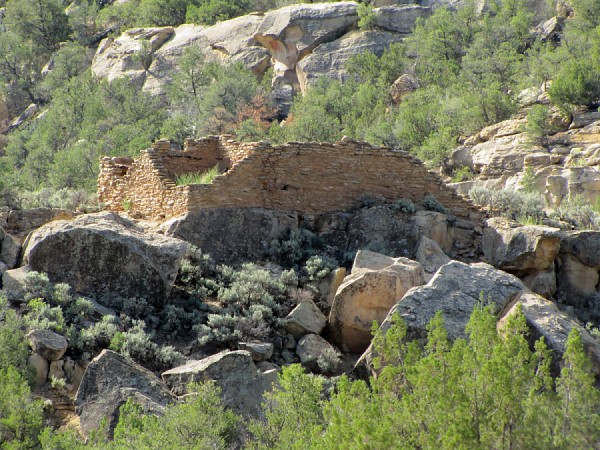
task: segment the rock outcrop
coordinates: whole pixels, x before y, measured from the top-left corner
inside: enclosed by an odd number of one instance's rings
[[[24,261],[31,270],[47,273],[52,282],[64,282],[70,285],[74,292],[99,299],[105,296],[119,296],[123,298],[142,297],[155,304],[163,304],[175,280],[181,260],[188,246],[185,242],[157,234],[147,233],[130,221],[112,213],[98,213],[79,217],[71,221],[58,221],[50,223],[36,230],[30,237],[24,250]]]
[[[560,252],[557,259],[557,298],[561,303],[583,309],[590,315],[587,319],[600,320],[600,312],[596,306],[600,300],[600,294],[598,288],[600,281],[600,231],[574,231],[565,233],[565,238],[561,241]]]
[[[224,351],[201,360],[189,362],[185,365],[167,371],[162,374],[162,378],[175,394],[185,394],[187,385],[192,382],[214,381],[221,389],[223,403],[237,413],[247,417],[261,417],[262,394],[266,391],[271,390],[272,386],[277,380],[277,370],[271,370],[260,373],[253,361],[250,352],[240,350],[236,351]]]
[[[579,110],[575,112],[570,123],[562,118],[554,107],[549,115],[554,129],[545,136],[543,143],[533,143],[526,133],[526,115],[525,110],[512,118],[485,128],[475,135],[465,140],[464,144],[455,149],[448,160],[446,169],[450,171],[467,166],[475,175],[475,180],[452,184],[460,191],[466,193],[475,182],[494,189],[515,189],[520,188],[526,169],[532,174],[534,187],[543,196],[551,207],[559,206],[564,200],[581,196],[585,201],[593,203],[600,192],[600,177],[598,169],[600,162],[600,145],[597,140],[600,129],[600,114],[595,111]],[[549,103],[545,85],[541,88],[523,91],[520,96],[521,104],[528,107],[532,105]]]
[[[293,97],[321,75],[336,79],[345,78],[344,63],[352,56],[367,50],[379,55],[393,42],[398,42],[414,28],[417,19],[429,16],[432,10],[429,6],[388,4],[374,10],[374,31],[357,31],[358,20],[357,3],[353,2],[295,4],[261,14],[250,14],[210,26],[182,25],[178,27],[144,28],[129,29],[117,38],[107,37],[99,46],[92,64],[92,71],[96,76],[109,79],[127,77],[140,88],[155,95],[163,96],[179,67],[180,60],[186,48],[195,47],[210,61],[240,62],[261,77],[269,67],[273,68],[273,95],[281,115],[286,115]]]
[[[482,304],[494,304],[498,314],[513,302],[517,300],[526,288],[518,278],[484,263],[477,263],[469,265],[457,261],[453,261],[440,268],[428,284],[411,290],[391,309],[381,328],[384,333],[389,324],[389,320],[394,314],[398,314],[406,321],[408,329],[407,333],[408,339],[422,339],[426,337],[426,328],[430,321],[439,310],[443,313],[449,339],[466,338],[465,327],[475,306]]]
[[[526,274],[536,271],[543,271],[551,269],[560,249],[562,233],[556,228],[540,226],[521,226],[516,223],[500,218],[492,218],[487,221],[487,226],[484,230],[482,241],[482,250],[487,261],[492,265],[500,269],[517,275]]]
[[[403,257],[393,258],[369,251],[359,251],[356,256],[351,274],[347,277],[338,289],[330,312],[329,319],[330,332],[334,341],[341,349],[354,353],[361,353],[367,348],[371,340],[371,330],[373,321],[382,322],[396,302],[403,297],[406,292],[413,287],[424,284],[423,274],[421,264]]]
[[[346,64],[350,58],[365,52],[369,52],[381,56],[386,49],[393,43],[402,42],[402,35],[388,31],[372,30],[363,32],[357,30],[349,33],[334,41],[322,44],[304,58],[297,63],[297,76],[300,87],[303,92],[322,77],[326,77],[344,82],[348,76]]]
[[[238,263],[244,260],[255,261],[267,253],[272,241],[278,238],[287,230],[298,228],[299,219],[296,213],[262,209],[258,208],[219,208],[217,209],[202,209],[188,213],[164,223],[161,227],[165,235],[180,239],[190,243],[207,253],[216,261],[220,263]]]
[[[118,420],[120,406],[132,397],[147,413],[162,414],[166,405],[174,401],[174,397],[163,382],[148,370],[110,350],[103,350],[88,366],[82,380],[75,399],[77,413],[80,419],[80,429],[86,437],[91,431],[98,429],[103,418],[107,418],[109,431],[112,432]]]

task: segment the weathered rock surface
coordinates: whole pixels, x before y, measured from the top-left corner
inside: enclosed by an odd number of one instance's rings
[[[45,384],[48,376],[49,368],[49,364],[47,360],[38,354],[34,353],[28,357],[28,363],[34,368],[35,372],[35,386],[40,387]]]
[[[584,265],[595,268],[600,268],[600,231],[588,231],[574,231],[565,233],[565,237],[561,240],[560,251],[561,254],[568,254],[573,256],[579,260]]]
[[[286,229],[294,229],[298,227],[298,217],[296,213],[267,210],[256,208],[219,208],[217,209],[204,209],[188,213],[164,223],[162,229],[166,235],[187,241],[210,255],[216,262],[225,263],[259,260],[268,249],[272,241],[280,237]]]
[[[494,267],[520,275],[533,271],[548,270],[552,268],[554,260],[558,255],[561,244],[562,235],[559,229],[541,226],[520,226],[516,223],[502,218],[492,218],[487,221],[487,226],[484,230],[482,241],[482,250],[487,261]]]
[[[1,242],[0,251],[0,262],[4,263],[7,267],[11,269],[16,267],[18,263],[21,250],[21,246],[20,243],[16,237],[7,234]]]
[[[107,418],[109,430],[113,429],[118,420],[119,407],[131,397],[148,413],[159,414],[163,412],[166,405],[175,400],[168,388],[163,382],[148,370],[110,350],[103,350],[88,366],[82,380],[75,399],[77,415],[79,415],[81,431],[87,436],[92,430],[98,429],[102,418]]]
[[[340,3],[298,4],[267,12],[257,30],[254,38],[270,51],[274,60],[288,69],[293,69],[296,63],[320,44],[334,40],[346,33],[350,27],[354,26],[358,22],[357,4],[353,2],[338,2]]]
[[[65,337],[49,330],[33,329],[26,336],[33,351],[49,361],[56,361],[62,358],[68,347],[68,343]]]
[[[0,210],[0,226],[2,226],[7,234],[10,234],[20,240],[36,229],[49,222],[57,220],[70,220],[76,215],[71,211],[59,209],[43,208],[32,208],[34,209],[12,210]]]
[[[424,284],[422,268],[419,263],[402,257],[394,258],[364,250],[357,253],[352,270],[351,275],[347,277],[339,288],[334,300],[329,317],[330,330],[334,341],[340,348],[353,353],[360,353],[368,347],[371,339],[371,329],[373,321],[382,322],[391,308],[412,287]]]
[[[533,292],[547,299],[553,299],[557,291],[557,282],[555,269],[553,267],[547,270],[534,271],[530,273],[522,278],[523,283]]]
[[[314,284],[316,288],[319,297],[323,303],[329,307],[332,305],[337,290],[342,283],[346,275],[346,270],[344,267],[340,267],[331,271],[328,275]]]
[[[2,274],[2,293],[5,294],[8,300],[14,302],[23,302],[26,294],[25,281],[26,276],[29,271],[29,267],[22,267],[17,269],[7,270]]]
[[[386,31],[372,30],[368,31],[353,31],[334,41],[321,44],[307,56],[297,63],[297,74],[301,89],[304,93],[305,89],[323,76],[344,82],[347,78],[346,62],[351,58],[361,53],[368,52],[381,56],[392,43],[400,42],[402,38],[399,34]]]
[[[339,352],[330,344],[320,336],[313,334],[309,334],[301,338],[297,345],[296,352],[302,365],[311,369],[330,373],[336,371],[339,364],[340,358]]]
[[[475,306],[482,304],[493,304],[498,314],[500,314],[515,303],[527,289],[518,278],[484,263],[467,264],[453,261],[440,268],[427,285],[413,288],[392,308],[380,327],[378,333],[386,333],[390,326],[392,317],[397,314],[404,320],[407,326],[406,340],[425,340],[427,336],[427,326],[438,311],[442,312],[449,339],[466,338],[465,328]],[[364,375],[364,369],[371,370],[372,359],[375,355],[370,345],[356,365],[357,372]]]
[[[425,282],[429,282],[438,269],[452,260],[442,251],[437,242],[425,236],[422,236],[419,242],[415,256],[415,260],[420,263],[423,269],[423,273]]]
[[[168,294],[176,277],[181,259],[187,248],[187,244],[179,240],[145,232],[130,221],[112,213],[99,213],[79,217],[71,221],[56,221],[43,226],[31,235],[24,251],[24,261],[33,270],[47,273],[52,282],[64,282],[69,284],[75,292],[100,299],[103,295],[147,298],[151,303],[162,303]]]
[[[220,388],[224,405],[231,408],[237,413],[245,416],[260,417],[261,413],[260,408],[263,393],[271,388],[273,383],[277,381],[277,370],[272,370],[265,372],[259,372],[249,351],[237,350],[239,351],[224,351],[199,361],[193,361],[183,366],[177,367],[163,373],[162,378],[175,393],[180,395],[186,392],[186,386],[191,382],[214,381]]]
[[[576,323],[564,313],[558,309],[554,303],[532,293],[524,293],[507,314],[514,314],[520,305],[532,334],[532,338],[536,340],[543,336],[546,344],[553,352],[554,371],[558,374],[561,361],[566,349],[566,342],[569,334],[573,328],[577,329],[581,335],[585,350],[592,362],[593,370],[596,375],[600,375],[600,340],[591,336],[585,329]]]
[[[418,19],[424,19],[430,16],[432,12],[431,8],[414,4],[409,5],[389,5],[374,9],[375,20],[374,25],[385,30],[403,34],[408,34],[412,32]]]
[[[562,241],[556,266],[557,288],[556,298],[562,303],[584,309],[591,313],[594,320],[598,317],[595,305],[600,299],[599,285],[600,279],[600,231],[567,231]]]
[[[315,303],[311,300],[303,300],[289,313],[285,320],[285,329],[297,339],[309,333],[320,334],[327,324],[327,319]]]
[[[390,311],[382,327],[383,331],[387,328],[391,316],[397,313],[406,321],[408,328],[408,337],[412,339],[426,337],[426,327],[438,310],[443,313],[449,339],[466,337],[464,330],[474,307],[482,302],[486,304],[494,304],[498,314],[512,302],[518,299],[526,288],[518,278],[484,263],[477,263],[469,265],[456,261],[452,261],[441,268],[427,285],[415,288],[408,292]]]
[[[274,347],[272,343],[264,342],[239,342],[237,347],[241,350],[249,351],[254,362],[259,362],[266,361],[270,359],[273,354],[273,349]]]
[[[453,245],[453,240],[448,228],[448,218],[445,214],[433,211],[418,210],[414,215],[412,219],[417,229],[419,237],[421,236],[425,236],[435,241],[445,253],[451,250]]]
[[[385,206],[375,206],[359,210],[355,213],[344,212],[324,214],[316,218],[315,223],[316,232],[326,245],[339,249],[343,252],[350,252],[365,248],[375,251],[389,253],[401,256],[409,257],[414,253],[419,237],[418,231],[408,215],[397,213]],[[338,259],[344,257],[341,252]]]
[[[561,293],[567,294],[568,304],[577,304],[576,297],[593,294],[597,293],[597,287],[600,280],[600,276],[597,268],[591,267],[581,263],[576,257],[568,254],[562,254],[559,260],[557,274],[557,282]]]

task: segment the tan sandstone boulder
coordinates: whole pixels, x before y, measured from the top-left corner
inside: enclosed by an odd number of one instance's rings
[[[498,268],[519,275],[529,273],[533,270],[547,270],[553,267],[553,263],[558,255],[562,235],[559,229],[545,226],[520,226],[516,223],[502,218],[492,218],[487,221],[487,226],[484,230],[482,241],[482,249],[487,262]]]
[[[411,288],[424,284],[423,272],[420,263],[404,258],[393,258],[366,250],[362,250],[357,253],[351,274],[347,277],[339,288],[333,303],[329,318],[329,323],[333,339],[338,346],[346,351],[357,353],[364,351],[368,346],[371,340],[371,328],[374,320],[380,322],[384,320],[391,307]]]

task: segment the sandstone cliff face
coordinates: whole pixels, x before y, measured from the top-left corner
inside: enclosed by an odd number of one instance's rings
[[[561,118],[555,109],[551,110],[551,120],[556,128],[547,137],[547,142],[544,146],[532,144],[526,133],[526,108],[521,113],[512,118],[485,128],[478,133],[466,139],[462,145],[454,149],[447,163],[447,168],[469,167],[476,177],[473,181],[451,184],[464,194],[477,182],[495,189],[519,189],[526,170],[534,174],[534,183],[538,192],[543,195],[550,207],[557,207],[565,200],[580,196],[586,201],[593,204],[600,193],[600,113],[596,111],[578,110],[570,123]],[[544,103],[548,100],[544,92],[531,103]],[[521,97],[523,101],[528,102],[526,98]]]
[[[128,30],[117,38],[107,38],[100,44],[92,64],[92,70],[95,75],[110,80],[126,76],[139,87],[156,95],[165,95],[165,89],[178,69],[179,60],[186,48],[197,46],[208,60],[240,62],[260,76],[269,68],[273,69],[272,85],[281,112],[286,113],[293,95],[302,91],[321,76],[342,79],[346,76],[344,65],[350,57],[367,50],[379,55],[393,42],[397,42],[412,31],[418,18],[428,17],[434,7],[443,2],[432,2],[426,6],[388,3],[375,10],[375,30],[358,31],[357,2],[340,2],[333,3],[297,4],[264,13],[251,14],[222,22],[210,27],[187,24],[178,27],[142,28]],[[148,52],[148,59],[144,64],[135,55],[141,52]]]

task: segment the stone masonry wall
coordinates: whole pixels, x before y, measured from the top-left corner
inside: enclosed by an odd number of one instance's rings
[[[109,160],[102,160],[99,182],[99,197],[108,209],[119,211],[128,208],[149,218],[158,219],[174,217],[190,210],[221,207],[259,207],[268,209],[297,211],[312,215],[349,209],[360,204],[363,199],[369,197],[391,201],[403,198],[410,199],[418,205],[427,194],[432,194],[458,217],[470,219],[478,217],[478,212],[467,200],[445,185],[438,176],[430,172],[415,158],[405,152],[372,146],[367,143],[346,140],[335,143],[290,143],[280,146],[272,146],[267,143],[239,143],[225,138],[210,138],[204,142],[195,141],[187,145],[187,152],[171,152],[167,141],[159,141],[140,155],[123,176],[116,176]],[[173,179],[177,167],[187,167],[174,161],[202,160],[201,152],[207,152],[203,161],[221,161],[228,172],[215,178],[210,185],[175,186]]]

